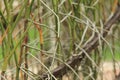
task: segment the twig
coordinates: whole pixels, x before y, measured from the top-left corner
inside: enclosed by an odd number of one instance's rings
[[[120,16],[120,5],[118,5],[118,7],[115,12],[113,16],[104,24],[104,29],[103,33],[100,34],[104,37],[106,37],[107,34],[110,29],[114,23],[118,21]],[[89,55],[90,53],[93,49],[96,49],[99,44],[98,41],[99,41],[99,37],[97,33],[96,32],[94,36],[83,48]],[[82,60],[85,56],[84,52],[82,51],[80,52],[83,53],[76,56],[74,56],[66,62],[68,65],[74,69],[77,67],[75,66],[79,66]],[[51,72],[55,77],[60,78],[61,77],[69,71],[67,70],[69,70],[71,69],[64,64],[62,64],[56,68],[52,71]],[[47,72],[48,73],[44,73],[40,76],[41,77],[39,78],[44,80],[48,78],[49,73]]]

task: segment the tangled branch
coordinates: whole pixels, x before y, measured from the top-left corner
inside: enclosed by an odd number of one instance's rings
[[[114,23],[115,23],[119,20],[120,16],[120,5],[118,5],[118,8],[117,8],[115,13],[114,14],[104,25],[104,29],[103,33],[100,34],[104,37],[106,37],[107,34],[110,29]],[[99,37],[97,33],[96,32],[94,36],[83,48],[89,55],[90,53],[93,49],[96,49],[99,44],[98,40],[99,42]],[[71,68],[75,69],[76,66],[79,66],[82,60],[85,56],[84,52],[82,51],[80,52],[83,53],[76,56],[74,56],[65,63],[68,64]],[[57,78],[61,77],[69,71],[67,70],[71,70],[69,67],[64,64],[62,64],[50,72]],[[39,77],[44,80],[48,78],[49,73],[47,72],[48,73],[44,73]]]

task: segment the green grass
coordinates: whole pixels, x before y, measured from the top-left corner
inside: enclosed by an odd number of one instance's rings
[[[120,50],[119,52],[120,48],[120,42],[116,40],[114,47],[114,52],[113,54],[108,46],[104,49],[103,54],[103,59],[108,61],[112,61],[113,57],[114,54],[114,59],[118,61],[120,61]]]

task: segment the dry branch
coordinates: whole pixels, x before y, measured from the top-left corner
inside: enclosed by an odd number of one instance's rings
[[[118,6],[115,13],[114,14],[104,25],[104,29],[103,33],[100,34],[104,37],[106,37],[107,34],[110,29],[114,23],[115,23],[119,20],[120,14],[120,5],[118,5]],[[98,44],[99,46],[98,40],[99,42],[99,38],[98,33],[95,33],[94,37],[86,44],[83,48],[89,55],[90,53],[93,49],[97,48]],[[80,52],[83,53],[76,56],[74,56],[66,62],[68,65],[74,69],[75,69],[76,66],[79,66],[82,60],[85,56],[84,52],[82,51]],[[72,70],[64,64],[62,64],[56,68],[52,71],[51,72],[56,78],[60,78],[61,77],[69,71],[67,70]],[[41,77],[39,78],[44,80],[48,78],[49,73],[47,72],[48,73],[44,73],[40,76]]]

